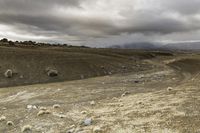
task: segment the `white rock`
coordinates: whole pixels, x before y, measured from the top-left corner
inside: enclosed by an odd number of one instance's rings
[[[92,119],[90,118],[86,118],[84,121],[84,125],[86,126],[90,126],[92,123]]]

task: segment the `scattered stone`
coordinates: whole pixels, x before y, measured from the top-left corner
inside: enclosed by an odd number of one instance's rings
[[[30,125],[26,125],[22,128],[22,132],[28,132],[32,130],[32,126]]]
[[[61,118],[66,118],[66,115],[61,114],[57,115]]]
[[[7,108],[5,107],[1,108],[4,110],[7,110]]]
[[[74,133],[75,132],[75,128],[71,128],[73,129],[69,129],[66,133]]]
[[[82,128],[78,127],[77,127],[74,132],[75,133],[85,133]]]
[[[91,101],[90,104],[90,105],[94,106],[96,104],[95,101]]]
[[[31,110],[32,109],[37,109],[37,106],[33,105],[27,105],[27,109]]]
[[[47,108],[45,107],[41,107],[38,109],[43,110],[47,110]]]
[[[9,126],[13,126],[15,124],[11,121],[8,121],[7,124]]]
[[[46,110],[45,113],[46,114],[51,114],[51,111],[50,110]]]
[[[92,119],[90,118],[86,118],[83,123],[84,123],[85,126],[90,126],[92,123]]]
[[[75,129],[75,125],[71,125],[68,129],[66,133],[75,133],[76,127]]]
[[[87,111],[82,111],[81,114],[87,114]]]
[[[0,122],[7,120],[6,119],[6,117],[2,115],[0,118]]]
[[[93,128],[93,133],[102,133],[101,127],[97,126]]]
[[[37,116],[41,116],[46,114],[50,114],[51,112],[48,110],[40,110],[37,114]]]
[[[167,90],[168,91],[172,91],[174,89],[172,87],[168,87]]]
[[[13,76],[13,71],[10,69],[8,69],[4,74],[5,77],[8,78],[12,78]]]
[[[141,100],[140,102],[139,100],[138,104],[142,104]]]
[[[53,107],[55,109],[62,107],[58,104],[54,104]]]
[[[119,99],[117,97],[113,97],[112,100],[117,101]]]
[[[127,95],[131,93],[127,91],[125,92],[120,96],[123,97]]]
[[[40,110],[37,114],[37,116],[41,116],[45,114],[45,111],[44,110]]]

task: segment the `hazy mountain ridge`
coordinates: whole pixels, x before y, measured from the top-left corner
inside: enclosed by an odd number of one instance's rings
[[[189,42],[173,43],[169,43],[164,45],[151,43],[145,42],[140,42],[138,43],[131,43],[123,45],[114,45],[109,48],[113,48],[126,49],[136,49],[151,50],[200,50],[200,42]]]

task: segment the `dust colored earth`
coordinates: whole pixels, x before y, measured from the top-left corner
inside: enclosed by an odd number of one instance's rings
[[[148,51],[120,50],[110,49],[85,49],[37,48],[33,49],[25,48],[16,48],[0,47],[0,70],[1,74],[0,79],[0,115],[0,133],[18,133],[22,132],[39,133],[137,133],[200,133],[200,92],[199,88],[200,74],[200,53]],[[58,71],[58,75],[54,77],[49,77],[45,70],[49,67]],[[5,78],[4,73],[7,69],[11,69],[14,73],[12,78]]]

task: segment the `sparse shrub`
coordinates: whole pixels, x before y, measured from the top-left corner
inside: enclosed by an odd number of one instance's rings
[[[131,93],[127,91],[125,92],[120,96],[123,97],[130,94]]]
[[[12,121],[8,121],[7,124],[9,126],[14,126],[14,123]]]
[[[10,41],[8,41],[9,45],[14,46],[16,44],[14,42]]]
[[[6,38],[4,38],[0,40],[2,42],[8,42],[8,39]]]
[[[105,67],[103,66],[101,66],[101,69],[105,69]]]
[[[56,104],[52,106],[54,107],[52,108],[56,109],[62,107],[58,104]]]
[[[122,66],[122,69],[126,69],[127,67],[126,66]]]
[[[53,69],[49,67],[47,67],[45,71],[46,71],[48,76],[51,77],[59,76],[58,75],[58,71],[55,69]]]
[[[0,118],[0,122],[7,120],[6,119],[6,117],[5,116],[1,116]]]
[[[8,78],[12,78],[13,76],[13,71],[10,69],[8,69],[4,74],[5,77]]]
[[[37,116],[41,116],[46,114],[50,114],[51,112],[48,110],[40,110],[37,114]]]
[[[39,107],[39,110],[47,110],[47,108],[45,107]]]
[[[32,126],[30,125],[26,125],[22,128],[22,132],[28,132],[32,130]]]
[[[168,87],[167,90],[168,91],[172,91],[174,89],[172,87]]]
[[[83,75],[81,75],[80,78],[83,79],[86,77]]]
[[[96,104],[95,101],[91,101],[90,104],[90,105],[94,106]]]
[[[93,128],[93,133],[102,133],[102,131],[101,127],[97,126]]]
[[[81,114],[87,114],[87,111],[81,111]]]
[[[50,77],[53,77],[58,76],[58,71],[56,70],[52,70],[48,71],[47,75]]]

